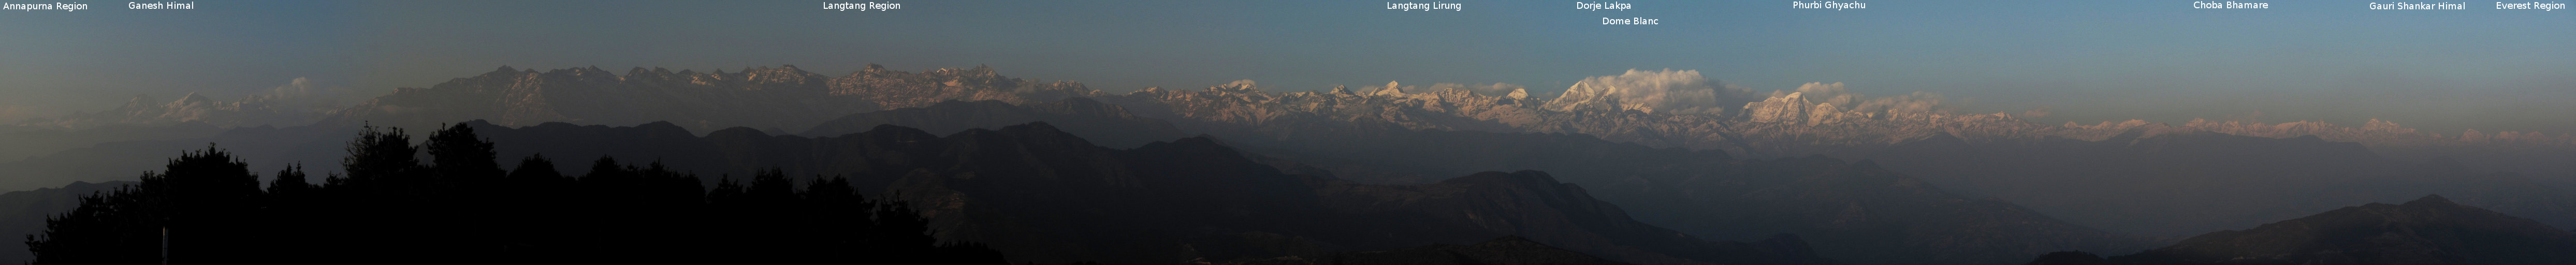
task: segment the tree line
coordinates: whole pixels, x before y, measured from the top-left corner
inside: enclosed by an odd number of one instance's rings
[[[820,263],[1007,264],[999,252],[978,243],[938,243],[924,218],[904,201],[863,197],[843,177],[816,178],[801,185],[776,169],[764,170],[743,181],[724,176],[712,190],[691,173],[673,171],[656,162],[638,166],[601,156],[585,175],[568,176],[555,171],[555,163],[540,154],[526,158],[513,169],[501,170],[491,143],[460,123],[432,133],[417,147],[400,128],[365,127],[347,147],[341,174],[330,174],[313,184],[300,165],[280,169],[264,188],[247,163],[214,145],[170,160],[163,171],[143,173],[140,183],[83,197],[75,210],[49,217],[43,233],[26,236],[36,264],[170,264],[253,262],[274,264],[499,263],[730,263],[753,264]]]

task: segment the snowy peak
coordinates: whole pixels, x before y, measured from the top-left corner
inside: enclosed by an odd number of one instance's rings
[[[1395,81],[1391,81],[1381,89],[1371,94],[1374,96],[1385,96],[1402,97],[1408,95],[1402,91],[1399,83]]]
[[[1811,103],[1802,98],[1802,93],[1791,93],[1785,96],[1768,98],[1761,102],[1749,103],[1744,107],[1750,121],[1760,123],[1791,122],[1801,122],[1806,121]]]
[[[1351,96],[1355,96],[1356,94],[1347,89],[1345,86],[1340,85],[1336,85],[1326,93],[1330,95]]]
[[[1617,111],[1626,110],[1626,107],[1621,104],[1611,88],[1600,87],[1591,83],[1578,83],[1571,86],[1559,97],[1546,103],[1543,108],[1553,111],[1567,112],[1580,111]]]

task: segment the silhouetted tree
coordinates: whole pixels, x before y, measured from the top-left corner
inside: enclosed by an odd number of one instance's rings
[[[73,212],[50,218],[43,237],[30,236],[29,247],[38,254],[37,264],[147,264],[164,262],[200,262],[244,259],[248,245],[235,242],[254,238],[249,232],[261,192],[256,177],[247,168],[247,164],[210,145],[206,150],[183,153],[180,158],[171,160],[160,173],[145,173],[140,184],[121,188],[113,192],[86,197]]]
[[[573,180],[564,176],[555,169],[556,165],[540,153],[522,160],[513,170],[509,171],[503,185],[507,187],[504,196],[520,202],[516,205],[525,206],[537,202],[551,202],[562,201],[574,185]]]
[[[321,193],[323,188],[306,182],[307,176],[301,164],[286,167],[278,172],[268,188],[263,200],[264,207],[258,211],[256,228],[258,238],[252,241],[236,243],[270,249],[260,255],[271,255],[261,258],[273,263],[307,263],[297,258],[275,256],[274,249],[303,246],[317,240],[315,231],[324,231],[323,227],[330,224],[318,222],[318,216],[332,215],[319,206],[329,203],[321,200],[332,198]]]
[[[335,184],[344,184],[377,195],[411,195],[416,185],[408,183],[418,181],[410,176],[418,170],[420,162],[416,157],[417,149],[411,146],[409,137],[399,128],[385,128],[380,131],[377,127],[367,126],[361,128],[360,135],[346,148],[349,155],[343,159],[342,164],[346,179]]]
[[[317,188],[312,184],[308,183],[306,179],[307,175],[303,172],[301,164],[295,164],[279,171],[268,187],[267,192],[272,195],[295,194],[306,192]]]
[[[447,186],[463,189],[467,192],[475,193],[492,192],[475,188],[491,184],[504,175],[497,163],[493,143],[479,137],[472,128],[462,122],[432,133],[423,145],[433,160],[432,170],[442,178]]]
[[[241,243],[226,242],[247,239],[252,235],[245,233],[253,213],[259,206],[255,199],[262,194],[257,176],[249,170],[247,164],[211,145],[207,149],[186,154],[169,162],[161,179],[169,184],[166,192],[170,208],[168,232],[169,244],[168,258],[175,262],[187,262],[225,260],[241,260],[235,255],[246,254]]]
[[[36,255],[31,264],[157,264],[163,262],[162,247],[166,217],[162,190],[167,185],[157,173],[145,173],[140,184],[131,185],[81,198],[80,207],[68,213],[49,217],[43,236],[29,235],[27,244]]]
[[[912,209],[910,203],[898,200],[879,204],[874,207],[873,218],[875,226],[869,237],[875,240],[865,247],[897,253],[926,253],[938,244],[934,232],[927,229],[929,221]]]
[[[545,157],[541,154],[535,154],[530,157],[523,160],[519,165],[509,172],[508,177],[510,179],[521,181],[534,181],[539,182],[548,181],[552,181],[562,177],[562,174],[557,171],[553,162]]]

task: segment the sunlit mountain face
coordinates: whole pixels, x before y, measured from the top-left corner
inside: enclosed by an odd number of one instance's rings
[[[266,2],[11,3],[1,8],[0,235],[25,236],[0,251],[0,262],[39,264],[655,263],[750,264],[1779,264],[1783,265],[2196,264],[2576,264],[2576,104],[2574,36],[2547,31],[2573,22],[2559,3],[2067,2],[2013,0],[1972,2],[1387,2],[1383,3],[1123,1],[807,2],[558,1],[497,3],[396,1]]]

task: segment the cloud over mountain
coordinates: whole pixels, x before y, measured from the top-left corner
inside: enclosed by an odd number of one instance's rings
[[[1695,70],[1679,70],[1642,71],[1632,69],[1620,75],[1587,78],[1570,87],[1562,96],[1546,104],[1543,108],[1559,111],[1590,110],[1620,111],[1635,110],[1650,113],[1688,114],[1722,114],[1728,105],[1736,105],[1755,100],[1749,88],[1723,84],[1705,77]]]
[[[1790,93],[1799,93],[1811,101],[1817,103],[1828,103],[1840,106],[1851,106],[1863,96],[1861,94],[1849,92],[1842,82],[1831,83],[1811,82],[1802,85],[1793,91],[1774,90],[1767,97],[1783,97]]]
[[[1870,114],[1893,112],[1898,113],[1934,113],[1951,111],[1952,107],[1944,104],[1947,99],[1939,93],[1919,91],[1910,94],[1885,97],[1871,98],[1859,93],[1851,92],[1840,82],[1831,83],[1811,82],[1792,90],[1774,90],[1765,97],[1774,100],[1789,98],[1793,93],[1812,104],[1829,104],[1859,113]]]

